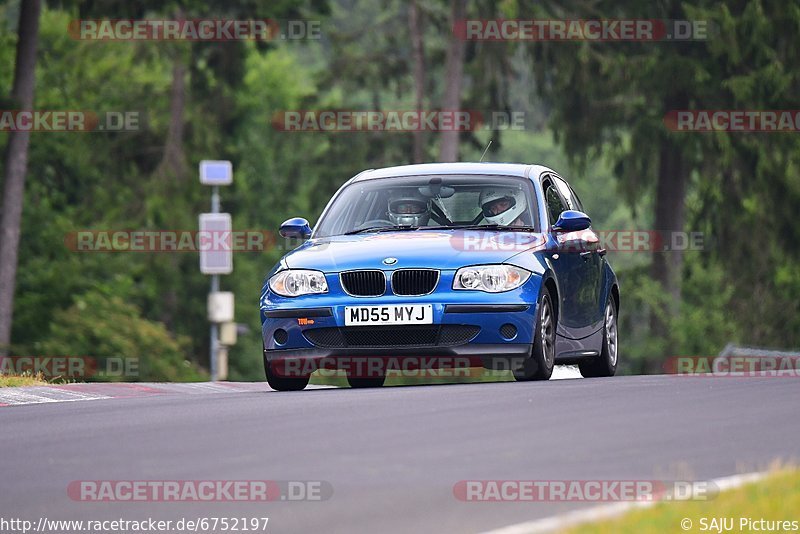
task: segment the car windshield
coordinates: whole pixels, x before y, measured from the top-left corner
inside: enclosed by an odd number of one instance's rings
[[[342,190],[332,201],[314,230],[314,238],[349,234],[391,231],[419,231],[447,228],[465,228],[479,226],[500,230],[539,231],[536,204],[530,180],[517,177],[472,175],[465,176],[451,175],[435,176],[423,176],[382,178],[355,182]]]

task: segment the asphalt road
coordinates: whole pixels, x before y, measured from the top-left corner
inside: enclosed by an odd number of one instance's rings
[[[259,385],[248,391],[202,395],[160,395],[0,408],[0,518],[97,519],[168,519],[210,517],[269,517],[268,532],[479,532],[580,507],[587,503],[518,503],[463,502],[454,497],[453,488],[458,481],[476,479],[573,480],[706,479],[762,469],[775,459],[800,459],[800,382],[791,378],[714,378],[659,376],[539,382],[381,388],[376,390],[320,389],[279,394]],[[323,501],[246,503],[86,502],[72,500],[66,491],[70,482],[78,480],[291,480],[324,481],[333,487],[333,497]]]

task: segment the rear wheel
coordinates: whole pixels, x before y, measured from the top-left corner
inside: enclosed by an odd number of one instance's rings
[[[351,388],[372,388],[383,387],[385,380],[385,375],[374,377],[355,377],[348,374],[347,380]]]
[[[291,377],[281,376],[276,366],[270,364],[266,357],[266,351],[264,351],[264,363],[266,378],[267,382],[271,388],[277,391],[296,391],[303,390],[308,384],[311,375],[306,375],[297,377],[293,376]]]
[[[555,315],[549,292],[545,291],[538,305],[537,318],[532,348],[530,356],[523,361],[521,366],[512,371],[516,381],[547,380],[552,376],[555,358],[555,340],[557,319]]]
[[[610,295],[606,305],[605,314],[603,336],[603,343],[600,356],[585,360],[579,363],[579,369],[583,377],[609,377],[614,375],[616,371],[618,359],[618,339],[617,310],[613,299]]]

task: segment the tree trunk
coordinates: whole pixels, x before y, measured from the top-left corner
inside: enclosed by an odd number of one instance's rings
[[[177,195],[184,188],[190,172],[184,148],[185,114],[187,93],[186,88],[186,80],[187,70],[184,50],[178,49],[173,62],[172,78],[170,94],[170,121],[161,162],[156,170],[156,178],[163,182],[165,194],[170,195]],[[160,319],[170,331],[174,325],[174,318],[178,308],[179,300],[175,287],[171,286],[162,295],[163,309]],[[180,272],[180,259],[178,254],[171,254],[168,261],[172,272]],[[180,224],[182,216],[178,215],[170,219],[169,224],[174,226]],[[182,13],[178,13],[175,18],[182,19]]]
[[[188,164],[184,150],[183,141],[185,125],[184,120],[184,114],[186,103],[186,86],[185,79],[187,71],[182,51],[177,51],[174,59],[170,95],[170,121],[162,159],[156,172],[157,176],[167,179],[171,177],[176,181],[181,182],[188,173]]]
[[[461,104],[461,93],[463,78],[463,71],[465,52],[465,40],[451,32],[449,46],[447,52],[445,69],[446,85],[444,94],[443,109],[447,111],[459,111]],[[453,162],[458,160],[459,136],[459,131],[441,131],[441,147],[439,161],[444,162]],[[465,19],[466,9],[466,0],[451,0],[451,23],[449,27],[453,28],[458,21]]]
[[[680,148],[668,134],[661,142],[655,203],[655,213],[654,230],[662,236],[662,245],[668,245],[672,240],[673,232],[684,232],[685,216],[686,170]],[[683,263],[683,253],[680,249],[671,251],[657,251],[652,254],[651,277],[660,284],[668,300],[666,308],[651,311],[651,335],[666,342],[666,353],[675,353],[675,337],[670,329],[671,320],[678,315],[681,298],[681,274]],[[658,371],[662,355],[653,355],[654,359],[650,363],[654,370]],[[671,109],[685,109],[680,107]]]
[[[422,20],[416,0],[411,0],[409,6],[409,26],[412,48],[413,73],[415,88],[415,103],[417,111],[422,111],[424,107],[425,71],[423,37]],[[414,163],[422,163],[424,160],[424,146],[425,138],[423,129],[413,132],[413,159]]]
[[[10,344],[13,308],[25,182],[27,170],[30,133],[26,131],[9,132],[4,161],[4,181],[2,207],[2,216],[0,220],[0,355],[6,355]],[[14,81],[11,97],[14,106],[21,110],[32,110],[35,85],[35,72],[41,0],[26,0],[21,3]]]

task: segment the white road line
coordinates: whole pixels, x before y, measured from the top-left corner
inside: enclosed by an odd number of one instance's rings
[[[149,387],[153,387],[159,389],[170,392],[180,392],[190,394],[200,394],[221,392],[225,393],[242,391],[233,386],[230,386],[225,383],[202,382],[204,383],[162,383],[150,384]]]
[[[0,389],[0,404],[13,405],[41,404],[46,403],[107,399],[112,398],[104,395],[101,395],[77,392],[56,388],[40,387],[32,388],[4,388]]]
[[[85,392],[74,389],[67,385],[63,387],[53,386],[35,386],[4,388],[0,388],[0,406],[12,406],[90,400],[110,399],[130,396],[128,386],[141,386],[149,390],[147,394],[201,395],[225,393],[245,393],[263,391],[272,391],[266,383],[206,382],[199,383],[125,383],[91,384],[92,388],[107,394]],[[327,389],[333,386],[309,385],[306,389]]]
[[[545,518],[511,525],[488,531],[482,534],[535,534],[555,532],[587,523],[618,517],[632,510],[648,508],[665,501],[628,501],[596,506],[585,509],[576,510]],[[756,472],[746,474],[736,475],[714,479],[709,482],[721,491],[736,488],[765,478],[770,472]]]

